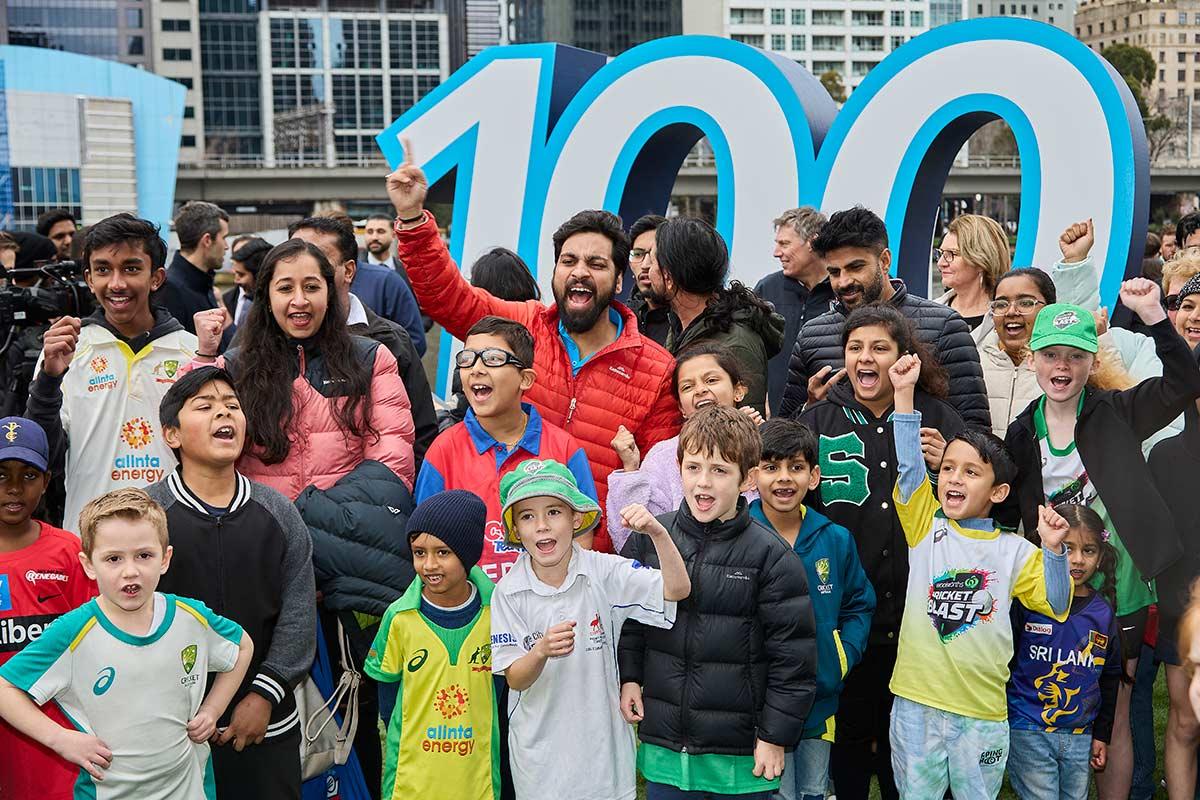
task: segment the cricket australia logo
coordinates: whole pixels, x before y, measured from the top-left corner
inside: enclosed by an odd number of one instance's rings
[[[833,587],[830,583],[830,576],[831,572],[829,558],[820,558],[814,564],[819,583],[817,588],[820,594],[831,594]]]
[[[193,674],[192,673],[197,661],[198,647],[196,644],[190,644],[182,649],[180,652],[181,663],[185,673],[180,682],[184,686],[191,686],[197,683],[199,679],[199,673]]]
[[[943,643],[948,643],[977,625],[980,621],[991,622],[997,602],[989,590],[991,573],[981,570],[967,570],[949,569],[932,580],[929,592],[927,611],[930,619]]]

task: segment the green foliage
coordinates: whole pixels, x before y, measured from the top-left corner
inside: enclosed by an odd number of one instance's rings
[[[844,103],[846,99],[846,95],[844,85],[840,73],[835,70],[828,70],[819,76],[820,81],[833,100],[838,103]]]

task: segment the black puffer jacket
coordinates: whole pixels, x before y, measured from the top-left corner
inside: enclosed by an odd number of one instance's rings
[[[683,557],[691,579],[691,596],[679,603],[675,625],[667,631],[628,621],[622,630],[618,658],[621,683],[632,681],[643,685],[644,718],[637,732],[642,741],[678,751],[686,748],[689,753],[752,755],[756,739],[791,748],[799,741],[815,695],[817,659],[814,619],[803,562],[780,537],[751,519],[744,498],[734,520],[704,524],[695,520],[685,502],[676,513],[660,516]],[[650,538],[634,533],[621,554],[656,568],[660,565]]]
[[[354,611],[381,617],[389,605],[406,591],[415,576],[404,534],[407,521],[414,508],[414,502],[408,489],[390,469],[380,462],[366,460],[324,492],[310,485],[297,497],[296,504],[312,535],[314,571],[318,590],[323,593],[323,606],[334,611]]]
[[[989,405],[978,350],[968,327],[959,314],[948,306],[909,294],[902,280],[891,279],[895,292],[888,302],[913,322],[920,340],[929,346],[948,373],[950,384],[948,401],[959,413],[967,424],[991,429]],[[805,324],[796,340],[790,361],[788,380],[778,415],[796,417],[807,399],[807,383],[810,376],[826,366],[838,369],[844,366],[843,327],[847,312],[840,302],[835,302],[831,310]]]

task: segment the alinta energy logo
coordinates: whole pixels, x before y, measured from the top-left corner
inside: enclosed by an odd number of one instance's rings
[[[128,453],[115,457],[110,477],[114,482],[143,482],[147,484],[161,480],[165,472],[159,455]],[[136,417],[126,421],[122,426],[119,435],[121,441],[133,450],[143,450],[154,441],[154,429],[152,424],[143,417]]]
[[[426,736],[421,748],[427,752],[445,753],[466,757],[473,753],[475,743],[472,725],[460,725],[444,724],[430,725],[426,731]],[[458,684],[451,684],[438,690],[434,698],[433,707],[445,720],[449,721],[465,716],[469,710],[469,695],[466,688]]]
[[[88,378],[88,392],[96,392],[109,390],[117,386],[117,378],[115,373],[108,371],[108,360],[103,356],[95,356],[89,363],[92,373]]]

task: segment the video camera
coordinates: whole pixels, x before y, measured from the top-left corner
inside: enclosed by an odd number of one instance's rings
[[[62,261],[26,268],[9,270],[5,275],[10,283],[0,289],[0,326],[23,327],[33,325],[48,325],[52,319],[64,316],[86,317],[95,309],[94,297],[83,277],[83,264],[72,261]],[[31,279],[37,279],[33,285],[23,286],[17,283],[26,283]]]

